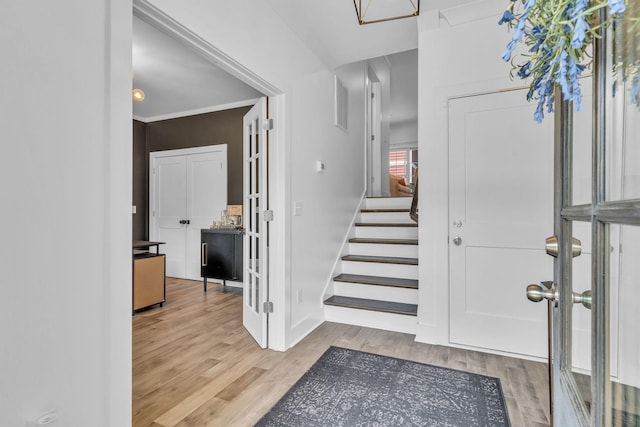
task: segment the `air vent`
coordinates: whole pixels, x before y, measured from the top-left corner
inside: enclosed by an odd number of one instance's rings
[[[335,102],[335,114],[334,121],[336,126],[346,131],[348,128],[348,91],[340,79],[336,76],[334,76]]]

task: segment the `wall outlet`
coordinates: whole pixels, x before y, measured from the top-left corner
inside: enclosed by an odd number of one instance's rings
[[[302,293],[299,289],[297,292],[297,304],[301,304],[302,302]]]

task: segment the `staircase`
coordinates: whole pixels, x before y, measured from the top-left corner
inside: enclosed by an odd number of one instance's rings
[[[408,197],[388,198],[367,198],[352,232],[340,263],[333,279],[333,295],[325,299],[325,320],[335,322],[415,334],[417,321],[418,281],[418,226],[409,216],[412,198]]]

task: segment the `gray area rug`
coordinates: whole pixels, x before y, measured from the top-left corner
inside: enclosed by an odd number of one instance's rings
[[[337,347],[330,347],[320,358],[263,418],[255,425],[262,426],[408,426],[468,427],[510,426],[509,420],[499,379],[481,375]]]

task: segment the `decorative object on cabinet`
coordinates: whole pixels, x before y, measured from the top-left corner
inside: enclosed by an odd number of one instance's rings
[[[229,225],[238,227],[242,227],[243,205],[227,205],[227,216]]]
[[[207,292],[207,279],[210,278],[222,280],[225,287],[227,280],[239,281],[243,281],[243,239],[244,229],[231,228],[229,229],[201,229],[201,274],[203,278],[204,291]]]
[[[159,253],[159,246],[165,242],[138,241],[134,241],[132,245],[133,251],[133,275],[132,298],[132,311],[134,314],[138,310],[158,304],[162,307],[166,299],[165,262],[165,255]],[[155,254],[150,250],[155,246]]]

